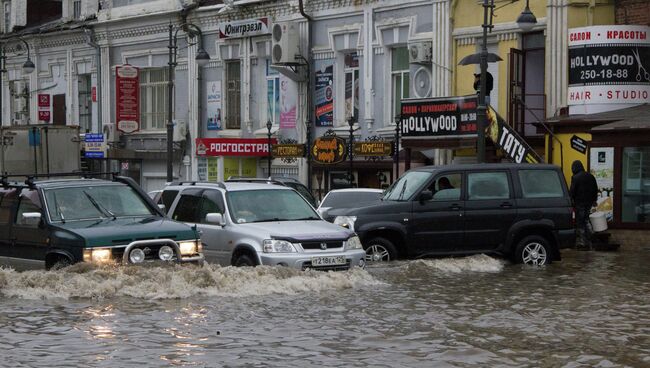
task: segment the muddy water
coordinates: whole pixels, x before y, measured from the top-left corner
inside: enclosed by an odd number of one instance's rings
[[[331,366],[440,367],[623,367],[650,367],[650,250],[617,253],[565,252],[563,261],[540,269],[519,266],[485,256],[400,262],[363,271],[336,273],[301,272],[279,268],[236,269],[207,266],[200,268],[95,268],[79,266],[56,272],[18,272],[0,269],[0,367],[129,366],[286,366],[309,367]]]

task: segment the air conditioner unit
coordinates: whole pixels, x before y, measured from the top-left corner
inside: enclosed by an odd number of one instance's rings
[[[188,131],[187,123],[183,121],[174,121],[173,137],[173,141],[176,142],[185,141]]]
[[[298,25],[294,22],[278,22],[273,25],[272,30],[272,48],[271,52],[272,56],[272,64],[295,64],[300,62],[296,60],[295,56],[300,54],[299,37],[299,32]]]
[[[431,63],[432,57],[432,42],[428,41],[420,41],[409,44],[409,62],[411,63],[418,64]]]

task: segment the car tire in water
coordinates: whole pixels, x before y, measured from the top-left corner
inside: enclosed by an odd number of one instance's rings
[[[247,254],[240,254],[235,260],[233,264],[237,267],[252,267],[256,265],[256,264],[251,257]]]
[[[523,238],[518,244],[515,251],[515,259],[516,263],[519,263],[536,266],[542,266],[551,263],[552,259],[551,245],[547,239],[538,235],[531,235]]]
[[[364,250],[366,251],[366,255],[365,259],[367,263],[388,262],[397,259],[397,252],[396,248],[393,243],[389,240],[385,238],[380,237],[373,238],[364,245]]]
[[[58,257],[53,261],[48,262],[46,265],[46,269],[49,270],[59,270],[66,267],[71,265],[72,263],[70,259],[64,256],[59,256],[61,257]]]

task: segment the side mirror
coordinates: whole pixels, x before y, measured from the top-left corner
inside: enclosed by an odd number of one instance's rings
[[[208,213],[206,216],[206,222],[210,224],[213,224],[221,226],[225,226],[225,220],[222,214],[218,213]]]
[[[158,208],[162,211],[166,213],[166,206],[163,204],[158,204]]]
[[[428,190],[423,190],[420,194],[418,198],[420,202],[425,202],[430,200],[433,199],[433,195],[432,191]]]
[[[21,220],[22,224],[30,226],[37,226],[40,224],[41,220],[41,213],[37,212],[26,212],[22,214]]]

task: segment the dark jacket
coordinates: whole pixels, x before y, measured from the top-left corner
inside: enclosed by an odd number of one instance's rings
[[[595,179],[593,175],[585,170],[581,161],[577,160],[572,163],[572,171],[573,175],[571,181],[570,194],[575,206],[590,206],[595,202],[596,202],[599,190]]]

